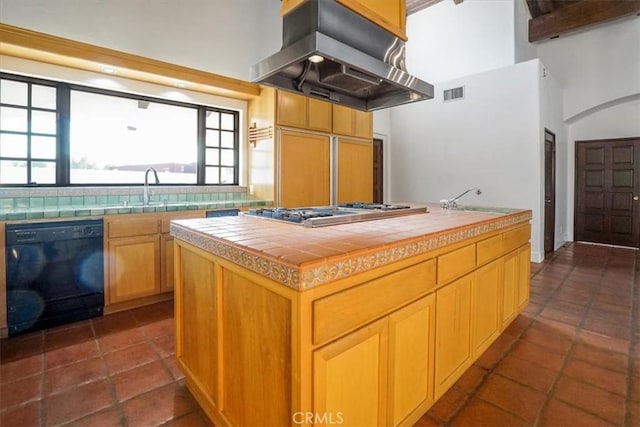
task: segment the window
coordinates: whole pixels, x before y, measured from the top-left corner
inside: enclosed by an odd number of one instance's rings
[[[139,184],[143,182],[146,169],[152,167],[156,170],[161,184],[185,184],[238,185],[239,179],[239,112],[211,107],[85,87],[58,82],[52,82],[0,73],[0,185],[68,185]]]
[[[30,183],[55,184],[56,180],[57,125],[56,121],[57,95],[57,90],[55,86],[39,84],[27,81],[0,79],[0,184],[26,184]]]
[[[147,168],[153,167],[157,172],[161,184],[197,184],[197,108],[186,107],[76,90],[70,90],[70,184],[142,183]]]

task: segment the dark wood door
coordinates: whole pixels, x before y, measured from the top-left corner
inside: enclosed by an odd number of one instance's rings
[[[575,210],[575,240],[635,247],[640,247],[640,138],[627,138],[610,140],[576,141],[576,187]]]
[[[556,202],[555,181],[556,170],[555,157],[555,134],[546,129],[545,130],[545,214],[544,218],[545,222],[544,231],[544,250],[546,255],[554,251],[555,239],[555,206]]]
[[[373,142],[373,203],[383,203],[383,141],[380,139],[374,139]]]

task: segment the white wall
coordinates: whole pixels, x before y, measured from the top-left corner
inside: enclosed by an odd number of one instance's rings
[[[529,43],[528,38],[528,23],[531,16],[527,5],[526,0],[514,0],[514,57],[515,63],[524,62],[538,57],[537,51],[537,47],[535,43]]]
[[[410,73],[430,83],[441,82],[509,65],[514,63],[514,0],[467,0],[457,6],[451,0],[446,0],[408,16],[407,23],[407,68]]]
[[[281,41],[281,19],[279,15],[280,2],[276,0],[233,0],[181,0],[0,0],[0,22],[12,25],[164,61],[240,79],[248,80],[251,65],[280,49]]]
[[[524,208],[533,210],[532,235],[533,259],[539,260],[543,250],[541,228],[541,163],[539,61],[535,60],[435,85],[435,99],[392,108],[392,142],[391,165],[393,173],[391,188],[394,199],[409,201],[434,201],[455,196],[469,187],[480,186],[484,194],[478,196],[469,193],[462,201],[467,204]],[[465,85],[465,99],[461,101],[442,103],[442,89],[458,85]]]
[[[569,181],[573,182],[573,175],[569,176],[567,172],[568,156],[568,131],[567,126],[562,119],[563,103],[563,91],[558,81],[544,64],[540,63],[541,87],[541,117],[540,136],[541,156],[544,160],[544,133],[545,128],[554,133],[556,141],[556,182],[555,189],[556,195],[555,208],[555,218],[554,249],[558,248],[568,240],[567,234],[568,230],[567,217],[569,209],[567,192]],[[544,213],[544,161],[541,164],[541,183],[540,208]],[[544,223],[540,232],[544,233]]]
[[[540,60],[547,66],[560,82],[564,90],[564,100],[563,119],[569,120],[584,112],[600,105],[640,93],[640,17],[635,16],[596,26],[577,32],[564,35],[557,39],[543,41],[538,43],[538,52]]]

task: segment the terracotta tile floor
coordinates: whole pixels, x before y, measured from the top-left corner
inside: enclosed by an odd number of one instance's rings
[[[486,352],[434,406],[419,421],[415,426],[547,426],[570,427],[605,426],[640,426],[640,255],[639,251],[581,244],[568,244],[541,264],[532,264],[531,303]]]
[[[531,303],[489,349],[416,425],[421,427],[438,425],[457,426],[640,426],[640,254],[636,251],[578,244],[565,246],[542,264],[532,264]],[[174,361],[172,303],[162,303],[151,306],[0,341],[0,426],[49,426],[58,425],[85,426],[210,426],[185,387],[182,374]]]

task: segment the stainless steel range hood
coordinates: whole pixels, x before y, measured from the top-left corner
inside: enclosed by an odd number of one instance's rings
[[[407,73],[405,63],[405,46],[403,40],[332,0],[308,0],[283,17],[283,46],[280,51],[251,67],[250,76],[252,81],[367,111],[381,109],[417,101],[433,98],[433,86]]]

